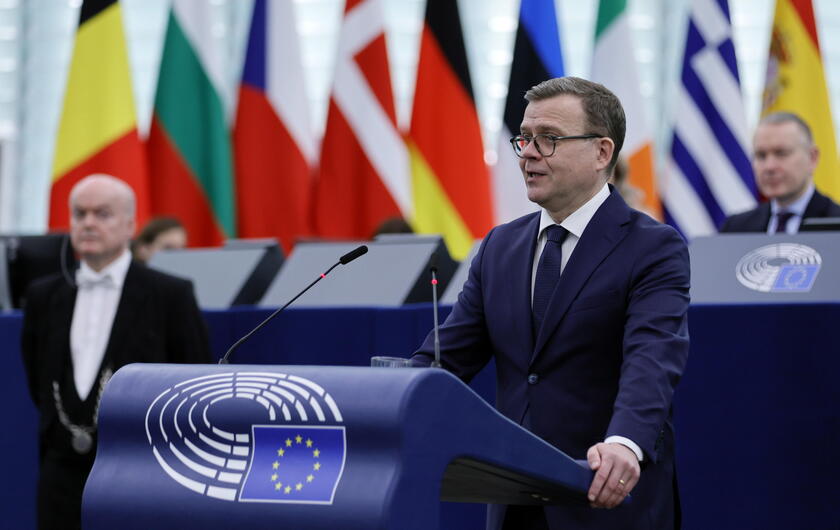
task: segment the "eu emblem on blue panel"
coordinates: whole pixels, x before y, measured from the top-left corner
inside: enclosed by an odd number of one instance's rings
[[[267,502],[321,504],[331,504],[344,467],[346,451],[345,428],[341,426],[329,427],[262,425],[253,425],[252,429],[253,455],[239,498],[243,502]]]
[[[778,274],[772,289],[773,292],[781,292],[785,291],[792,292],[806,292],[810,291],[816,278],[816,275],[820,268],[819,264],[797,264],[795,265],[786,265],[781,267]]]

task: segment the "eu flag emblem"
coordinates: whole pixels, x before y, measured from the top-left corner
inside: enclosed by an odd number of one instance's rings
[[[809,292],[813,286],[818,272],[820,268],[820,264],[790,264],[781,267],[775,282],[771,290],[773,292]]]
[[[340,426],[307,427],[297,426],[252,425],[253,455],[240,495],[240,501],[321,504],[331,504],[343,471],[346,451],[345,428]]]

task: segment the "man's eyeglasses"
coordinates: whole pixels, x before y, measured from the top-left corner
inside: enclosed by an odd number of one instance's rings
[[[561,136],[543,133],[532,136],[522,135],[518,135],[513,137],[509,140],[516,155],[521,158],[523,150],[534,140],[535,146],[539,154],[544,157],[551,157],[555,151],[557,142],[563,140],[586,139],[599,138],[603,135],[592,134]]]

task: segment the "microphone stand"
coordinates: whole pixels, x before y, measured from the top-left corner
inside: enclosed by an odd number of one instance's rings
[[[437,268],[434,264],[430,269],[431,273],[431,280],[433,299],[433,321],[434,343],[434,351],[435,357],[430,366],[436,368],[441,368],[440,353],[439,329],[438,306],[437,286],[438,282],[436,276]]]
[[[229,358],[232,352],[281,312],[306,292],[317,283],[323,279],[334,269],[338,266],[346,264],[368,252],[367,246],[363,245],[342,256],[337,263],[333,264],[330,268],[313,281],[293,298],[283,306],[276,310],[253,329],[234,343],[227,351],[217,364],[229,364]]]

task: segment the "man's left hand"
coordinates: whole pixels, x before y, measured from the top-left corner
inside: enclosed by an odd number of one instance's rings
[[[587,453],[587,459],[590,466],[596,473],[588,493],[588,498],[592,506],[598,508],[613,508],[619,505],[635,486],[640,478],[640,468],[638,460],[635,454],[630,448],[618,443],[598,443],[590,448]]]

